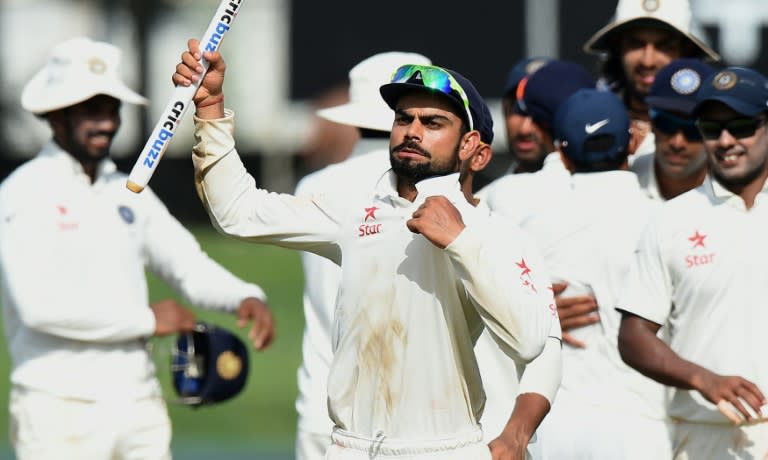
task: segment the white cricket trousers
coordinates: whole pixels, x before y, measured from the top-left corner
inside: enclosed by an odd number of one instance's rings
[[[326,452],[331,444],[331,437],[328,432],[321,434],[298,429],[296,435],[295,452],[296,456],[295,460],[321,460],[325,459]]]
[[[768,458],[768,422],[738,426],[723,424],[691,423],[679,421],[674,423],[674,460],[727,460],[731,459],[746,460],[763,460]]]
[[[444,440],[418,441],[389,440],[384,436],[372,439],[364,438],[342,430],[335,428],[332,434],[332,443],[326,455],[326,460],[491,460],[491,453],[489,448],[483,441],[483,435],[480,429],[463,435]]]
[[[10,439],[18,460],[170,460],[171,423],[165,403],[161,398],[99,402],[60,398],[43,392],[14,387],[11,391],[9,406],[10,416]]]

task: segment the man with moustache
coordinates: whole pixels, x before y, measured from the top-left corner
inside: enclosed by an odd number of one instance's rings
[[[602,64],[600,84],[621,95],[628,110],[632,124],[635,149],[634,154],[638,156],[653,152],[654,146],[649,120],[648,108],[645,99],[658,71],[674,59],[682,57],[695,57],[716,61],[720,59],[719,55],[694,34],[694,26],[689,0],[662,1],[654,0],[619,0],[613,19],[610,23],[595,33],[584,45],[584,52],[600,55]],[[635,160],[631,155],[630,163]]]
[[[246,171],[235,150],[233,112],[224,109],[223,83],[226,66],[219,53],[201,52],[197,40],[192,39],[172,78],[175,84],[188,86],[202,77],[201,57],[211,64],[195,94],[197,141],[193,154],[197,191],[218,230],[242,240],[310,251],[342,265],[342,276],[333,324],[334,354],[328,381],[328,408],[335,425],[327,460],[416,459],[454,460],[498,458],[483,441],[482,429],[478,426],[485,398],[473,346],[483,328],[489,328],[497,342],[511,358],[525,365],[542,352],[551,327],[553,301],[537,251],[515,226],[475,206],[472,195],[462,185],[465,175],[460,166],[476,152],[481,142],[478,111],[485,105],[473,85],[458,73],[437,66],[411,65],[400,66],[379,93],[394,112],[390,141],[390,169],[372,188],[365,206],[349,210],[320,195],[305,197],[271,193],[256,186],[254,178]]]
[[[54,135],[36,156],[18,168],[0,185],[0,274],[5,334],[12,363],[9,407],[12,445],[19,460],[75,459],[113,460],[140,459],[155,460],[170,459],[171,425],[148,345],[149,338],[193,331],[196,315],[173,299],[149,303],[145,269],[152,272],[189,301],[200,307],[235,314],[241,327],[254,320],[249,336],[258,350],[267,347],[274,338],[274,323],[261,289],[234,276],[207,256],[192,236],[148,188],[140,196],[126,191],[126,175],[119,172],[109,156],[112,140],[120,128],[120,103],[145,104],[147,100],[127,87],[119,77],[120,50],[111,44],[78,37],[56,44],[45,66],[28,83],[21,94],[21,106],[48,122]]]

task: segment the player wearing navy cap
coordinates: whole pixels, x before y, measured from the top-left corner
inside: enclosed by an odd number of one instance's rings
[[[518,61],[508,73],[503,89],[502,100],[502,112],[505,122],[507,144],[512,160],[508,173],[534,172],[542,168],[546,155],[550,152],[542,141],[540,133],[536,128],[531,119],[519,111],[517,103],[517,91],[520,83],[552,60],[552,58],[541,56],[536,56]]]
[[[663,404],[663,387],[638,373],[621,362],[616,345],[620,315],[613,309],[641,231],[654,204],[643,193],[634,174],[627,170],[630,138],[630,122],[621,100],[611,92],[581,88],[559,106],[554,119],[554,135],[565,165],[572,174],[567,184],[547,206],[541,207],[522,224],[524,230],[533,235],[545,255],[545,261],[554,280],[566,280],[570,283],[564,295],[592,295],[597,301],[599,322],[569,331],[572,337],[587,346],[582,348],[565,343],[563,349],[563,375],[557,401],[542,424],[541,431],[545,441],[542,445],[544,459],[583,458],[611,460],[616,459],[661,459],[671,457],[670,442]]]
[[[630,167],[638,176],[641,186],[652,199],[661,201],[670,199],[698,186],[702,183],[707,173],[706,154],[701,136],[692,114],[698,92],[704,80],[716,71],[700,59],[690,58],[681,58],[673,61],[659,71],[646,99],[650,112],[652,130],[656,148],[654,154],[637,157]]]
[[[763,300],[768,270],[761,255],[768,250],[765,235],[768,230],[768,210],[763,199],[768,173],[768,130],[765,125],[768,106],[768,80],[756,71],[747,68],[729,67],[705,79],[699,92],[694,114],[707,151],[710,174],[701,186],[664,203],[647,227],[637,252],[627,288],[618,306],[623,312],[619,344],[624,361],[648,376],[673,388],[667,411],[675,419],[674,440],[675,459],[723,459],[764,458],[768,450],[768,417],[765,392],[768,387],[768,367],[757,351],[768,348],[768,336],[763,332],[768,316]],[[668,327],[668,343],[659,338],[660,329]]]
[[[475,153],[492,121],[483,116],[485,103],[470,82],[457,73],[436,66],[406,65],[396,70],[390,83],[380,87],[381,95],[395,113],[390,140],[390,170],[373,186],[365,206],[350,210],[320,196],[306,198],[270,193],[256,186],[234,150],[233,113],[224,110],[222,86],[225,66],[219,53],[203,53],[211,65],[195,95],[197,144],[193,152],[198,191],[206,208],[220,230],[240,239],[311,251],[343,264],[341,285],[334,318],[334,355],[328,379],[329,411],[335,425],[328,460],[390,458],[458,460],[492,458],[478,423],[485,397],[472,345],[485,326],[511,358],[525,364],[542,352],[551,326],[553,300],[538,253],[515,226],[473,205],[471,192],[462,187],[462,163]],[[190,40],[172,81],[186,86],[199,77],[197,60],[202,57],[196,40]]]

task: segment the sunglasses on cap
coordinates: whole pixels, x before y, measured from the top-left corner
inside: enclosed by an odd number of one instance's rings
[[[719,138],[723,130],[728,131],[733,137],[738,139],[751,137],[765,123],[766,119],[762,117],[755,118],[747,117],[741,117],[725,121],[720,121],[700,119],[696,121],[696,125],[704,138],[708,140],[715,140]]]
[[[666,135],[673,135],[682,130],[685,137],[691,141],[702,141],[702,136],[693,119],[688,119],[674,115],[663,110],[655,109],[651,109],[650,112],[651,119],[654,127]]]
[[[454,99],[458,98],[463,104],[469,126],[470,131],[474,130],[474,126],[473,119],[471,114],[469,100],[464,90],[449,72],[439,67],[424,65],[405,65],[398,68],[394,73],[391,79],[391,83],[416,83],[420,81],[422,85],[429,88],[436,90]],[[417,76],[420,75],[420,80]]]

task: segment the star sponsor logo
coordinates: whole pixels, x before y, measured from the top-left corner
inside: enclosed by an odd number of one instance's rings
[[[379,210],[379,207],[374,206],[364,208],[365,215],[364,216],[364,221],[358,228],[358,236],[362,238],[363,237],[374,235],[380,233],[382,224],[374,222],[377,220],[375,212]]]
[[[528,266],[524,258],[521,258],[521,261],[515,263],[521,271],[519,277],[521,281],[523,286],[529,288],[534,293],[538,292],[534,284],[533,279],[531,275],[532,271]]]
[[[63,231],[68,231],[77,230],[79,227],[79,223],[71,217],[69,209],[64,205],[56,205],[55,207],[58,218],[59,219],[57,223],[59,229]]]
[[[687,237],[687,240],[692,243],[691,250],[696,250],[696,253],[686,255],[685,259],[686,267],[689,268],[706,265],[713,263],[715,255],[714,253],[706,253],[702,254],[701,251],[706,249],[705,239],[707,238],[707,234],[703,233],[696,229],[690,237]]]
[[[704,242],[707,235],[701,233],[697,230],[696,229],[694,233],[692,236],[688,237],[688,241],[691,241],[693,244],[692,249],[699,247],[705,248],[706,247]]]

